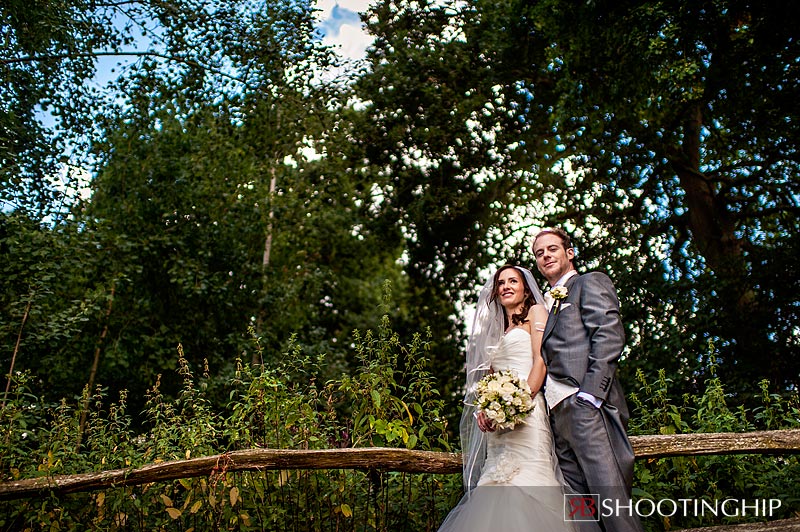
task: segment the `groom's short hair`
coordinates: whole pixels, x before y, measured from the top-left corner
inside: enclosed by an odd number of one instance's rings
[[[534,238],[531,247],[535,249],[535,244],[538,238],[548,234],[552,234],[556,236],[560,239],[565,250],[572,248],[574,249],[569,235],[566,231],[559,227],[553,228],[546,228],[537,233]],[[576,267],[576,263],[575,258],[571,260],[573,267]]]

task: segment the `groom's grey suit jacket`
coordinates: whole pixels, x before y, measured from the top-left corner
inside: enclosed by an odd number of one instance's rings
[[[547,366],[548,378],[568,384],[605,401],[608,405],[616,407],[623,424],[627,424],[628,410],[622,389],[616,377],[618,361],[624,346],[625,336],[619,313],[619,303],[613,284],[608,276],[598,271],[571,277],[565,284],[569,294],[559,304],[557,312],[551,311],[543,336],[542,354]]]
[[[594,416],[594,407],[573,396],[565,399],[552,410],[550,418],[554,436],[555,448],[565,480],[579,493],[597,493],[602,500],[610,499],[629,503],[633,478],[634,455],[626,431],[629,414],[622,389],[616,377],[618,361],[624,346],[625,337],[619,314],[619,304],[613,284],[605,274],[594,272],[571,277],[565,284],[569,294],[550,314],[544,332],[542,351],[547,367],[548,381],[557,380],[591,394],[603,400],[597,420]],[[610,532],[642,532],[638,517],[622,512],[602,517],[603,530]],[[580,530],[601,530],[596,522],[582,522]]]

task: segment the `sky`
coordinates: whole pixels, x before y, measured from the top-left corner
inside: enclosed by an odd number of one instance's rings
[[[359,59],[364,57],[366,49],[371,42],[371,38],[363,31],[358,12],[365,11],[369,4],[369,0],[318,0],[317,5],[320,10],[319,17],[321,22],[319,28],[324,37],[323,42],[338,48],[341,55],[348,59]]]

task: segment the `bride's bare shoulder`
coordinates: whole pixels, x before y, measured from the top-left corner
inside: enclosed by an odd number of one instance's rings
[[[542,317],[547,318],[548,312],[545,306],[537,303],[529,309],[527,318],[536,320],[537,319],[541,319]]]

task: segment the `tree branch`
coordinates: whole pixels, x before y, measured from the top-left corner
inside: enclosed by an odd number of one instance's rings
[[[244,84],[242,85],[248,86],[245,81],[236,76],[224,72],[206,65],[201,64],[195,60],[178,57],[151,51],[144,52],[136,51],[129,52],[95,52],[73,53],[56,54],[39,56],[29,56],[8,58],[0,57],[0,65],[8,65],[18,63],[29,63],[56,60],[114,56],[123,57],[149,57],[158,58],[183,64],[210,72],[220,76]]]
[[[7,384],[6,386],[2,404],[2,408],[4,409],[10,388],[15,363],[21,341],[23,330],[29,314],[32,304],[32,293],[26,305],[13,353],[7,378]]]

